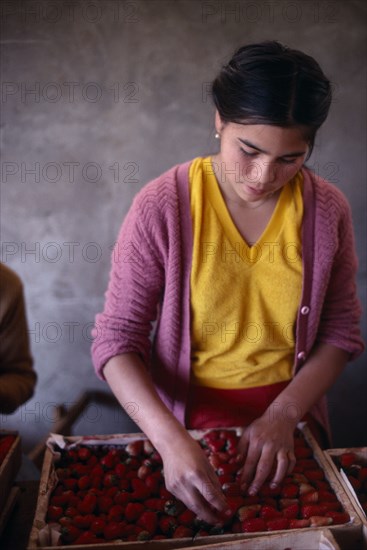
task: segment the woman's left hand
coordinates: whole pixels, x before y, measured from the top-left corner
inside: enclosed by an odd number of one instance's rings
[[[275,473],[270,480],[270,486],[273,488],[280,484],[284,477],[292,471],[296,461],[294,453],[294,431],[295,427],[293,423],[283,417],[279,419],[270,418],[269,409],[263,416],[256,420],[244,430],[239,443],[239,451],[245,458],[241,476],[241,486],[243,490],[247,490],[251,494],[256,494],[267,479],[275,467]]]

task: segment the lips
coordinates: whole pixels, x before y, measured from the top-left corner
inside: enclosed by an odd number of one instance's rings
[[[259,196],[264,194],[265,192],[265,190],[264,189],[260,190],[252,187],[251,186],[247,186],[247,188],[251,193],[252,194]]]

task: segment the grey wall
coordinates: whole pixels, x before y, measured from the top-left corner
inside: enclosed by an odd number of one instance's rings
[[[362,1],[260,1],[138,0],[126,1],[40,1],[16,2],[2,1],[2,47],[1,62],[2,98],[1,218],[2,260],[19,273],[25,284],[32,348],[39,380],[35,396],[14,415],[0,418],[2,427],[20,429],[26,450],[53,427],[54,403],[73,403],[84,389],[108,389],[95,377],[90,358],[90,329],[95,313],[101,309],[108,278],[111,249],[120,225],[136,192],[149,180],[175,163],[215,151],[212,107],[206,88],[223,61],[242,43],[275,38],[315,56],[335,84],[335,98],[329,118],[319,136],[310,165],[344,191],[352,206],[360,266],[358,281],[360,296],[365,302],[366,274],[366,170],[365,159],[366,145],[365,78],[364,65],[366,4]],[[367,445],[366,356],[349,366],[330,393],[333,428],[337,445]],[[83,433],[104,433],[125,431],[133,427],[124,416],[101,406],[89,408],[75,429]]]

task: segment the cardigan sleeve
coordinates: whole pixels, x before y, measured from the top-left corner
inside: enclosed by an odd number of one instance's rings
[[[97,376],[104,380],[103,369],[108,360],[117,355],[130,352],[137,353],[148,366],[151,352],[151,334],[163,290],[164,282],[162,258],[151,231],[159,231],[159,220],[155,223],[156,212],[154,196],[148,191],[137,195],[122,225],[117,242],[113,250],[109,283],[105,298],[104,310],[96,316],[93,332],[92,358]]]
[[[33,361],[30,350],[28,328],[26,316],[25,303],[22,283],[18,276],[5,266],[1,264],[0,321],[0,413],[11,414],[22,404],[26,402],[33,394],[37,376],[33,368]]]
[[[331,344],[349,353],[349,360],[354,360],[363,352],[364,346],[360,330],[361,307],[357,296],[356,281],[356,274],[358,265],[355,248],[351,211],[348,202],[340,193],[340,211],[338,231],[338,247],[334,258],[321,316],[318,334],[318,341]]]

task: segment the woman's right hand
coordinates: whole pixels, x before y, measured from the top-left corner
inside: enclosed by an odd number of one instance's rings
[[[173,440],[167,441],[167,445],[161,454],[164,467],[164,474],[166,487],[174,496],[180,500],[201,519],[210,524],[223,524],[225,516],[232,515],[214,470],[197,442],[186,432],[186,434],[181,433]]]

